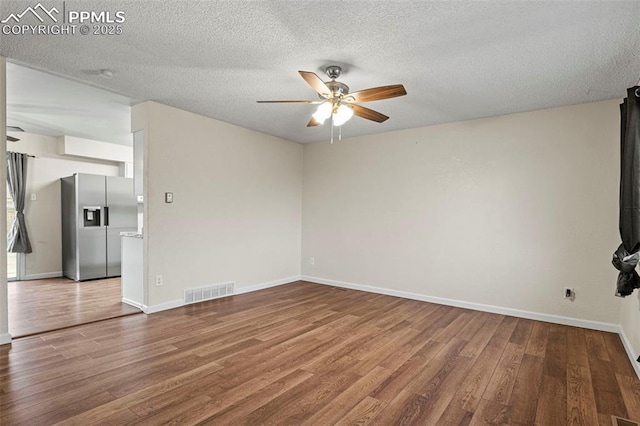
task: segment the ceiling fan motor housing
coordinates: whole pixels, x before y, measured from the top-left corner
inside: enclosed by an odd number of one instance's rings
[[[349,93],[349,87],[345,84],[344,83],[333,80],[331,81],[325,83],[332,93],[332,97],[335,97],[339,98],[341,94],[343,96]]]

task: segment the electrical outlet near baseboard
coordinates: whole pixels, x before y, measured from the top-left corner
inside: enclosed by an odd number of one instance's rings
[[[567,287],[565,288],[564,289],[564,298],[573,301],[575,298],[575,290],[572,288]]]

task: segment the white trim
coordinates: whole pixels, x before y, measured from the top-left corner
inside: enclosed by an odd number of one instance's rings
[[[593,321],[576,318],[534,312],[497,306],[424,295],[415,293],[351,283],[309,276],[301,276],[302,280],[321,284],[358,290],[416,300],[457,307],[535,320],[559,324],[617,333],[620,331],[620,326],[616,324]]]
[[[265,283],[240,288],[236,288],[235,292],[225,297],[233,296],[260,290],[285,284],[301,280],[301,276],[293,276],[291,277],[285,278]],[[184,300],[180,299],[150,306],[144,305],[139,306],[145,314],[150,314],[185,306]],[[123,302],[127,303],[123,297]]]
[[[293,276],[261,284],[254,285],[245,287],[237,288],[234,295],[238,295],[251,292],[291,283],[300,280],[301,278],[298,274],[297,276]]]
[[[51,278],[58,278],[63,276],[62,270],[57,272],[52,272],[33,274],[25,275],[19,280],[33,280]]]
[[[25,280],[26,272],[26,254],[24,253],[16,253],[16,280],[19,281]]]
[[[619,327],[619,334],[621,338],[624,347],[630,360],[633,367],[639,379],[640,379],[640,362],[637,361],[639,354],[635,353],[631,344],[622,327]]]
[[[175,300],[155,305],[148,306],[146,305],[142,305],[141,308],[145,314],[151,314],[180,307],[184,305],[184,300],[180,299]]]
[[[144,310],[144,305],[141,303],[136,302],[131,300],[124,297],[122,297],[121,301],[124,303],[142,310]]]
[[[12,336],[8,333],[3,333],[5,334],[0,334],[0,345],[9,344],[10,344],[12,340]]]

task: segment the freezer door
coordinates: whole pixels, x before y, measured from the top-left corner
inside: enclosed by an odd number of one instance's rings
[[[105,215],[105,220],[107,225],[107,277],[121,276],[121,241],[120,232],[135,232],[137,229],[137,203],[133,187],[133,179],[129,178],[115,177],[108,176],[106,181],[107,193],[107,201]]]
[[[84,280],[102,278],[106,277],[106,253],[107,249],[106,232],[102,222],[99,227],[92,223],[86,226],[82,219],[77,225],[77,250],[76,254],[78,261],[78,280]],[[76,174],[77,196],[77,218],[83,218],[87,207],[93,209],[100,206],[104,206],[106,200],[105,185],[105,176],[85,174]]]

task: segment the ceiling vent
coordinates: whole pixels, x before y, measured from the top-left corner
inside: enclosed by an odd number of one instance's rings
[[[9,131],[14,132],[23,132],[25,131],[21,128],[16,126],[6,126],[6,131],[9,132]],[[7,135],[6,136],[6,140],[10,142],[16,142],[20,140],[20,139]]]

